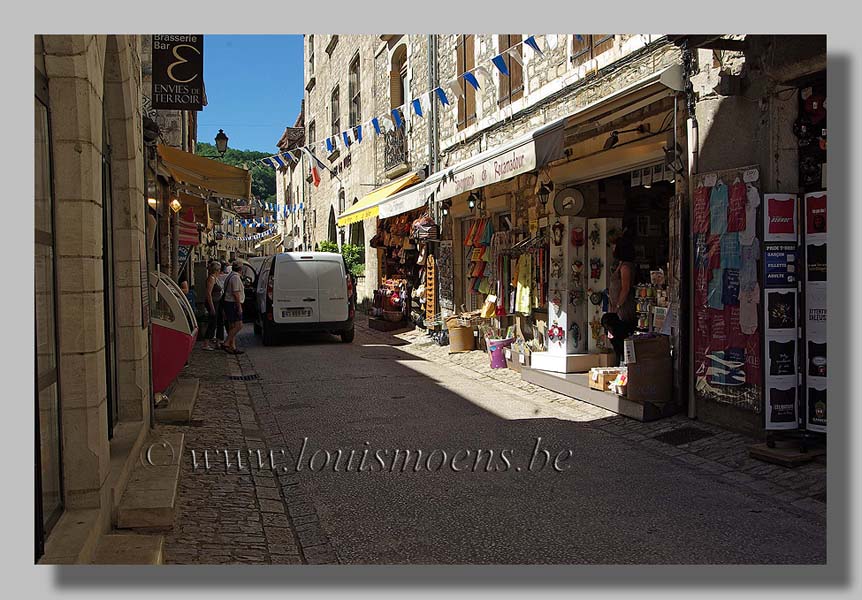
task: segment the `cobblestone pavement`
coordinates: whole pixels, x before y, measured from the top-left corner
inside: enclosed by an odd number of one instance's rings
[[[162,431],[181,431],[186,434],[176,517],[173,529],[165,537],[165,564],[222,564],[235,563],[298,564],[308,561],[300,547],[285,501],[285,493],[269,470],[254,470],[247,461],[241,471],[237,466],[237,456],[230,456],[231,468],[226,468],[225,456],[216,454],[219,449],[264,448],[261,426],[250,403],[246,381],[231,381],[228,377],[242,374],[237,359],[222,352],[203,352],[198,344],[183,375],[200,378],[200,390],[190,426],[158,426]],[[197,452],[210,450],[211,470],[195,469],[190,453],[193,449]]]
[[[826,470],[825,458],[792,468],[771,464],[748,457],[748,447],[758,441],[753,438],[698,421],[694,421],[682,414],[646,423],[642,423],[590,404],[523,381],[519,373],[510,369],[491,369],[488,354],[482,351],[449,354],[448,347],[442,347],[432,341],[424,330],[418,329],[402,333],[391,334],[368,329],[364,319],[357,321],[364,333],[390,343],[400,340],[404,344],[400,350],[425,359],[444,364],[465,375],[516,388],[534,399],[539,398],[568,413],[573,420],[588,422],[592,426],[666,455],[669,459],[686,463],[706,472],[739,484],[760,495],[768,496],[772,501],[803,513],[812,513],[826,521]],[[693,426],[714,435],[690,443],[674,446],[655,440],[656,436],[684,427]]]
[[[678,447],[653,440],[656,435],[694,423],[682,415],[644,424],[522,381],[518,372],[489,368],[487,353],[450,354],[419,330],[395,335],[368,330],[362,317],[357,322],[357,341],[350,346],[329,342],[262,348],[248,326],[239,339],[249,352],[238,357],[196,349],[184,375],[200,378],[200,391],[191,426],[159,426],[166,431],[183,431],[186,437],[175,527],[165,537],[165,563],[300,563],[605,562],[631,561],[627,544],[648,550],[643,562],[744,562],[763,553],[763,546],[783,549],[762,554],[770,562],[819,562],[825,537],[825,464],[812,463],[792,470],[750,459],[746,452],[753,439],[696,421],[695,426],[713,436]],[[453,391],[476,402],[475,390],[496,391],[495,402],[517,400],[546,418],[509,421],[501,437],[522,426],[568,437],[576,427],[586,468],[576,476],[577,508],[590,515],[588,521],[558,501],[558,492],[523,488],[523,480],[461,484],[408,478],[397,483],[380,479],[315,476],[286,469],[223,470],[224,457],[216,457],[210,473],[193,470],[190,449],[284,448],[283,461],[294,464],[298,438],[311,434],[322,448],[360,441],[368,430],[384,436],[426,435],[424,405],[377,398],[396,387],[423,385],[428,380],[433,411],[444,410],[430,432],[440,431],[442,443],[463,437],[478,413],[448,398]],[[627,478],[642,486],[671,490],[674,477],[682,477],[680,499],[704,503],[698,514],[673,509],[665,515],[660,507],[678,505],[677,492],[665,491],[638,499],[639,510],[654,522],[635,534],[623,526],[608,539],[607,524],[618,518]],[[413,382],[396,384],[385,375],[388,363],[371,353],[384,347],[393,355],[439,366],[399,370]],[[467,498],[482,498],[491,491],[488,509],[501,513],[507,524],[498,532],[464,511]],[[723,547],[706,556],[699,555],[703,548],[684,532],[699,526]],[[416,498],[459,516],[457,524],[437,515],[417,516]],[[720,523],[729,518],[751,521],[763,543],[746,551],[746,526]],[[518,501],[538,501],[547,493],[543,518],[517,509]],[[671,549],[649,537],[653,530],[680,541]],[[806,531],[791,538],[777,532],[799,527]],[[594,539],[586,550],[579,549],[578,537]],[[620,460],[628,460],[632,466],[613,473]],[[512,537],[525,547],[512,555]],[[498,428],[483,417],[478,426]],[[228,376],[247,376],[249,380],[229,381]],[[633,469],[648,468],[643,478]],[[560,541],[571,553],[560,554]],[[497,433],[477,432],[479,438]]]

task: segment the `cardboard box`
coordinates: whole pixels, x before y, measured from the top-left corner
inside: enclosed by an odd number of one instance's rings
[[[616,355],[613,351],[609,353],[599,353],[598,355],[599,367],[617,367]]]
[[[604,391],[609,391],[609,383],[614,380],[623,369],[618,367],[614,368],[604,368],[598,367],[590,370],[589,377],[589,388]]]
[[[639,357],[637,363],[628,364],[627,398],[636,402],[649,403],[661,405],[672,401],[672,365],[670,355],[664,358],[652,359],[643,359]]]
[[[636,336],[625,340],[624,345],[625,355],[624,359],[626,365],[633,364],[638,364],[647,361],[655,360],[670,359],[670,342],[667,336],[648,337],[640,336]]]

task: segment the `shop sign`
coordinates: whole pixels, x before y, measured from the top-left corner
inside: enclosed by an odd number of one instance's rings
[[[199,111],[203,109],[204,88],[203,75],[203,34],[187,34],[185,35],[153,35],[152,48],[152,109],[189,110]]]
[[[443,184],[437,198],[440,200],[452,197],[468,191],[503,181],[536,169],[536,156],[535,141],[531,140],[524,144],[500,155],[486,160],[481,163],[455,173],[451,176],[443,179]]]
[[[797,260],[797,247],[796,243],[766,242],[764,255],[765,281],[765,287],[774,288],[791,287],[797,283],[797,274],[796,270]]]

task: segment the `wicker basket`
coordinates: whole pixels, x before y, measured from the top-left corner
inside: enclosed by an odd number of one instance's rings
[[[384,310],[383,315],[384,319],[391,322],[398,322],[403,319],[403,315],[402,311],[392,311]]]

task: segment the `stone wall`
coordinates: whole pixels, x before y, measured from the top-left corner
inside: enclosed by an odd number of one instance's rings
[[[138,431],[148,429],[150,404],[149,347],[147,331],[142,322],[140,249],[145,237],[145,229],[141,105],[141,46],[139,36],[44,35],[40,58],[48,83],[51,118],[57,227],[56,235],[59,357],[65,504],[67,509],[100,508],[101,527],[110,526],[110,492],[106,484],[111,467],[108,433],[107,408],[104,279],[102,160],[109,156],[112,178],[110,197],[113,216],[113,259],[120,424]],[[103,111],[110,144],[110,153],[103,147]]]

